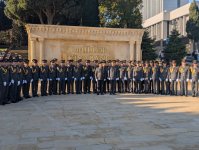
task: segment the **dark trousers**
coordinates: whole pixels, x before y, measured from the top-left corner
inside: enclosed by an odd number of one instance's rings
[[[47,82],[48,81],[45,80],[41,81],[41,96],[47,96]]]
[[[8,100],[8,96],[9,92],[8,94],[9,90],[9,86],[8,85],[4,86],[2,86],[4,85],[0,86],[0,104],[5,104],[9,102]]]
[[[142,85],[140,80],[136,80],[135,83],[135,93],[141,93],[141,91]]]
[[[23,85],[21,84],[17,86],[17,99],[18,101],[22,100],[21,93]],[[21,81],[21,83],[22,83],[22,82]]]
[[[169,81],[168,81],[166,81],[166,95],[169,95],[171,93],[170,86],[171,88],[170,83]]]
[[[103,94],[103,82],[105,81],[101,80],[98,80],[97,83],[97,94]]]
[[[56,80],[52,80],[50,81],[49,82],[49,90],[48,88],[49,92],[49,95],[53,95],[52,94],[56,95],[57,93],[56,89],[57,91],[57,86],[56,88],[57,84],[57,81]]]
[[[77,79],[76,81],[75,79],[75,84],[76,94],[81,94],[81,80]]]
[[[30,87],[30,82],[26,81],[28,82],[23,84],[23,89],[22,87],[23,91],[23,95],[25,99],[26,98],[30,97],[29,93]]]
[[[32,94],[33,96],[37,96],[38,94],[38,80],[33,80],[32,85]]]
[[[17,83],[13,83],[15,84],[11,84],[10,88],[9,92],[10,90],[10,97],[9,95],[10,99],[10,102],[15,103],[18,101],[17,98]]]
[[[128,93],[133,92],[133,83],[131,79],[128,79],[127,82],[127,92],[130,92]]]
[[[166,89],[165,91],[166,87],[166,82],[167,81],[164,80],[160,81],[160,85],[161,87],[160,88],[161,94],[166,94]]]
[[[73,79],[69,79],[68,81],[67,79],[67,92],[68,94],[71,93],[73,94],[74,92],[74,80]]]
[[[181,82],[180,80],[180,95],[183,96],[187,96],[188,94],[188,82],[186,80],[182,80]]]
[[[115,94],[116,93],[115,88],[116,90],[116,80],[110,80],[111,89],[110,90],[110,94]]]
[[[144,80],[144,92],[146,93],[150,93],[150,80]]]
[[[173,95],[176,95],[177,97],[177,89],[178,83],[179,82],[175,81],[172,80],[170,84],[171,88],[169,89],[171,89],[171,93],[169,94]]]
[[[120,85],[119,83],[120,91],[122,93],[124,93],[125,89],[125,83],[123,79],[120,79],[119,81]]]
[[[91,81],[89,78],[85,78],[84,83],[84,91],[85,95],[86,93],[90,93]]]
[[[193,81],[192,84],[192,96],[198,96],[198,82],[197,81]]]
[[[153,93],[155,94],[159,94],[160,92],[160,83],[159,79],[156,80],[155,78],[153,81]]]
[[[154,93],[153,88],[154,90],[153,85],[154,87],[153,83],[153,80],[150,80],[150,93]]]
[[[110,80],[106,80],[107,92],[110,92]]]
[[[59,89],[59,94],[66,94],[66,82],[63,78],[62,80],[58,81]]]
[[[120,80],[117,80],[116,83],[116,87],[115,85],[116,90],[114,90],[120,93],[121,93],[121,91]]]
[[[107,91],[107,80],[104,80],[103,83],[103,93],[106,93]]]
[[[93,89],[93,93],[97,93],[97,83],[95,79],[93,79],[92,82]]]

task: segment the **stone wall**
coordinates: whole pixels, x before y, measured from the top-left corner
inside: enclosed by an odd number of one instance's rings
[[[130,60],[128,59],[135,60],[141,60],[142,58],[141,43],[144,30],[140,29],[122,29],[104,28],[82,27],[65,26],[45,25],[39,25],[28,24],[26,27],[28,33],[29,45],[28,52],[28,56],[30,60],[35,58],[41,61],[43,59],[51,59],[55,58],[69,60],[67,59],[72,59],[76,60],[81,59],[86,60],[88,59],[93,60],[97,59],[100,60],[119,59],[124,60],[122,59]]]

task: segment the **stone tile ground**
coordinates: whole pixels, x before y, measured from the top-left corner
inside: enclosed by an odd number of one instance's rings
[[[37,98],[26,100],[19,103],[4,106],[0,106],[0,150],[199,150],[199,98],[174,97],[168,96],[140,95],[130,95],[126,94],[124,95],[111,96],[107,95],[102,96],[90,95],[75,95],[57,96]]]

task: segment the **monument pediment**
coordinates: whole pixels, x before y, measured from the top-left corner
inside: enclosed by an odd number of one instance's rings
[[[140,46],[144,30],[140,29],[131,29],[109,28],[82,27],[70,26],[45,25],[31,24],[27,24],[26,27],[28,33],[29,41],[29,59],[36,58],[40,60],[44,58],[49,59],[54,56],[60,59],[68,59],[70,55],[80,55],[78,58],[81,56],[81,51],[79,54],[75,52],[78,49],[85,49],[85,47],[95,47],[95,49],[99,49],[101,47],[106,49],[107,55],[110,55],[112,57],[103,57],[108,59],[114,59],[119,57],[123,57],[119,59],[134,59],[141,60],[141,51]],[[125,54],[118,55],[117,53],[121,53],[122,49]]]

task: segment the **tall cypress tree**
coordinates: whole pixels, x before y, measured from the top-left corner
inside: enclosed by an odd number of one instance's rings
[[[98,0],[84,0],[83,4],[82,15],[82,24],[83,26],[98,27],[100,23],[99,16],[99,5]]]
[[[182,38],[180,38],[180,36],[179,32],[175,29],[171,32],[171,35],[169,37],[169,41],[164,50],[164,54],[165,58],[167,61],[176,60],[178,64],[180,63],[182,59],[186,56],[186,45],[182,42]]]
[[[154,40],[149,37],[149,32],[147,31],[145,31],[142,39],[142,54],[143,60],[155,60],[157,58],[157,54],[155,49],[154,46]]]

